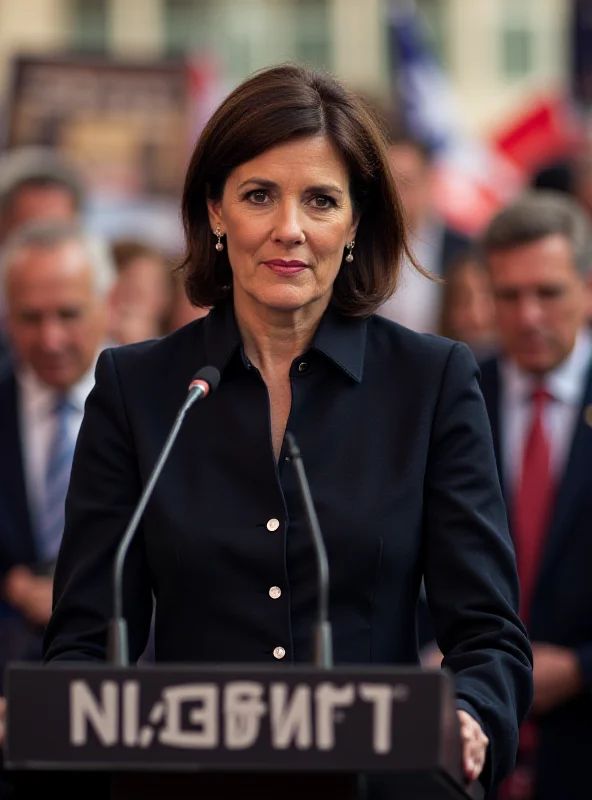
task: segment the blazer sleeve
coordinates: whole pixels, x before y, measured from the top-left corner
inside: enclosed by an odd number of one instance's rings
[[[442,666],[453,674],[459,708],[464,708],[480,722],[490,742],[487,761],[481,780],[487,788],[503,779],[513,767],[517,749],[519,726],[527,714],[533,696],[532,651],[525,630],[518,617],[519,587],[514,549],[508,532],[506,512],[496,467],[492,437],[484,402],[478,383],[478,367],[468,348],[457,342],[451,349],[443,375],[434,418],[425,480],[424,575],[426,594],[438,645],[444,656]]]
[[[66,504],[65,528],[54,577],[54,608],[45,633],[43,658],[45,662],[57,660],[106,660],[108,620],[113,616],[112,573],[116,551],[142,490],[132,434],[112,352],[105,349],[97,361],[95,385],[86,402],[84,417],[77,441]],[[130,658],[132,664],[142,654],[148,638],[152,611],[151,583],[140,525],[128,552],[124,569],[123,613],[128,621]]]

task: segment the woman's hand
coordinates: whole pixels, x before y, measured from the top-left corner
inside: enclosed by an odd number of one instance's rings
[[[457,712],[460,724],[460,732],[462,744],[463,770],[466,778],[470,781],[476,780],[482,772],[485,762],[489,741],[483,732],[480,726],[474,718],[464,710],[458,710]]]

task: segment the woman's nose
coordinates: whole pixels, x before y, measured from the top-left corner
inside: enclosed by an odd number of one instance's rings
[[[302,244],[305,240],[305,234],[302,226],[301,211],[298,204],[290,202],[279,204],[274,222],[273,239],[287,245]]]

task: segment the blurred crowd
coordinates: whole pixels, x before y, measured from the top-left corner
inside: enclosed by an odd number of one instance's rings
[[[163,252],[154,246],[146,231],[113,242],[94,235],[84,222],[85,188],[75,169],[56,152],[27,148],[6,153],[0,160],[0,611],[0,696],[2,669],[8,660],[39,659],[42,633],[51,612],[52,572],[60,541],[64,500],[76,437],[98,354],[104,348],[160,337],[208,312],[190,305],[175,267],[183,255]],[[505,487],[512,529],[512,503],[524,488],[523,466],[540,406],[527,406],[538,391],[550,402],[542,425],[548,435],[547,471],[532,460],[529,467],[547,501],[536,537],[538,549],[520,579],[536,585],[545,547],[545,531],[553,525],[553,505],[564,501],[559,488],[567,480],[573,488],[582,477],[570,467],[580,426],[592,428],[592,399],[588,401],[591,348],[589,335],[592,252],[589,241],[592,212],[592,149],[584,147],[569,160],[540,166],[522,205],[514,206],[476,241],[447,225],[434,210],[434,161],[428,147],[393,124],[388,127],[390,164],[400,192],[417,259],[436,278],[430,281],[406,264],[397,292],[380,313],[417,331],[440,334],[467,344],[497,387],[489,401],[493,435],[505,444],[498,449],[500,476]],[[574,636],[590,646],[572,686],[575,695],[580,682],[592,679],[592,632],[573,631],[574,623],[559,619],[551,631],[540,625],[540,636],[560,648],[575,647]],[[557,679],[545,696],[537,695],[541,713],[566,701],[559,684],[569,693],[566,667],[541,649],[540,660]],[[576,573],[567,572],[561,578],[578,591]],[[506,403],[506,428],[494,409]],[[570,539],[579,559],[588,551]],[[562,525],[581,524],[566,516]],[[429,654],[429,632],[422,640]]]
[[[429,283],[409,267],[397,292],[381,313],[416,330],[443,335],[468,344],[479,364],[481,387],[489,417],[498,470],[516,555],[520,585],[520,615],[533,645],[535,697],[529,719],[521,730],[516,769],[496,793],[497,800],[540,800],[583,797],[590,793],[587,768],[574,765],[592,744],[592,596],[588,570],[592,555],[592,329],[592,147],[583,141],[567,159],[539,166],[526,188],[495,213],[475,241],[448,227],[434,209],[434,161],[423,143],[394,131],[390,139],[390,160],[420,262],[440,280]],[[419,608],[419,638],[424,665],[439,666],[443,661],[431,628],[428,597],[424,597]]]
[[[11,660],[39,660],[42,632],[51,612],[52,572],[61,537],[64,505],[74,447],[87,396],[93,385],[95,363],[102,348],[160,337],[207,312],[190,306],[175,268],[181,256],[158,250],[143,230],[136,236],[111,241],[95,234],[85,217],[86,195],[82,179],[72,164],[57,152],[41,148],[24,148],[7,152],[0,161],[0,441],[0,696],[4,665]]]
[[[181,281],[175,276],[174,267],[181,255],[157,249],[145,231],[138,230],[137,236],[103,242],[103,237],[95,236],[96,246],[103,248],[103,269],[113,273],[112,285],[105,299],[108,319],[106,337],[113,344],[125,344],[163,335],[206,312],[190,307],[186,300]],[[49,224],[72,222],[92,236],[92,224],[88,224],[85,214],[87,199],[83,182],[73,164],[56,151],[39,147],[28,147],[9,151],[0,158],[0,249],[4,252],[21,230],[39,223]],[[6,351],[11,347],[11,338],[3,323],[1,347]],[[3,317],[6,313],[4,285],[0,291],[0,308]]]

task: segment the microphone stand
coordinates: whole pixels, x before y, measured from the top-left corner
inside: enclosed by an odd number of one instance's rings
[[[189,393],[178,414],[172,427],[121,541],[118,548],[113,569],[113,602],[114,614],[109,623],[108,636],[108,645],[109,663],[123,668],[129,666],[129,647],[127,622],[123,615],[123,571],[126,555],[157,481],[165,464],[182,425],[186,413],[197,400],[205,397],[216,388],[220,377],[218,371],[212,367],[205,367],[196,374],[190,386]]]
[[[332,631],[328,615],[329,597],[329,568],[326,550],[304,467],[300,450],[294,437],[289,431],[285,436],[290,456],[296,470],[301,495],[308,523],[312,537],[317,561],[318,583],[318,605],[317,620],[312,629],[312,639],[313,661],[316,666],[325,669],[333,668],[333,654]]]

